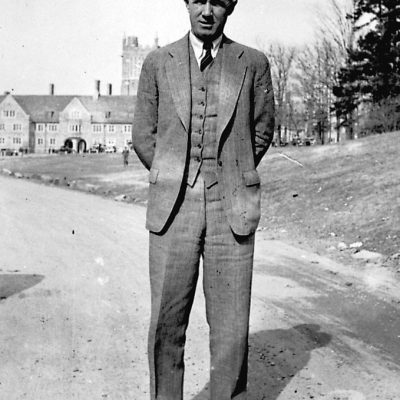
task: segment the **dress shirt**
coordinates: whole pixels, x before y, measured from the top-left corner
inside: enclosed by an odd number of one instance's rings
[[[202,41],[194,35],[192,31],[190,31],[189,37],[198,65],[200,66],[201,61],[205,54],[206,50],[204,50],[203,45],[203,41]],[[211,53],[214,59],[215,59],[216,56],[218,52],[222,39],[222,35],[219,36],[219,37],[212,42],[212,46]]]

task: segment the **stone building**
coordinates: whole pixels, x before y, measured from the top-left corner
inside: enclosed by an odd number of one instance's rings
[[[50,153],[64,146],[78,152],[82,152],[100,144],[121,149],[131,142],[132,124],[136,97],[130,96],[113,96],[111,85],[108,85],[108,93],[104,96],[100,94],[100,82],[96,80],[94,96],[64,96],[54,95],[54,86],[50,84],[50,95],[15,95],[8,93],[0,97],[0,150],[4,153],[7,149],[32,153]]]
[[[156,38],[153,46],[148,46],[146,47],[139,45],[139,41],[137,37],[133,36],[123,37],[122,48],[123,48],[122,59],[122,72],[121,95],[136,95],[137,93],[139,78],[143,62],[148,53],[158,47],[158,39]]]

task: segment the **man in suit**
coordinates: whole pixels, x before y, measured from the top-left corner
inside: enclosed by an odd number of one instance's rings
[[[250,296],[254,247],[254,234],[260,218],[260,181],[256,168],[272,141],[274,126],[274,100],[268,61],[262,53],[234,42],[223,35],[225,23],[234,10],[237,0],[185,0],[191,23],[191,32],[179,41],[154,51],[147,56],[141,72],[133,130],[133,145],[140,159],[149,172],[149,191],[146,226],[150,233],[149,263],[152,305],[148,347],[152,400],[182,400],[183,384],[185,335],[198,277],[200,257],[203,261],[203,286],[206,302],[206,315],[210,330],[210,400],[245,399],[247,382],[247,363]]]

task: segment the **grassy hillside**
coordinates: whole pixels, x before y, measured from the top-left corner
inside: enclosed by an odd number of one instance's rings
[[[261,225],[272,236],[303,243],[322,251],[341,242],[348,244],[360,241],[366,249],[390,255],[400,252],[400,132],[375,136],[343,144],[326,146],[271,148],[259,167],[263,183],[263,213]],[[147,174],[135,156],[131,153],[129,168],[123,169],[121,154],[88,154],[84,155],[66,155],[7,157],[0,159],[0,170],[4,168],[25,174],[47,174],[60,179],[60,183],[74,181],[97,185],[93,190],[100,195],[115,196],[122,193],[137,201],[146,200]]]
[[[340,241],[349,244],[360,241],[366,249],[389,255],[400,252],[400,132],[374,136],[338,145],[275,149],[272,149],[259,168],[263,182],[263,211],[262,226],[280,236],[287,236],[292,239],[305,240],[319,247],[337,246]],[[304,167],[285,158],[280,152],[301,163]],[[281,233],[287,229],[287,234]]]

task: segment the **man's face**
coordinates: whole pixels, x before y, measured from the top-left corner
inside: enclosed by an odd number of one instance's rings
[[[235,3],[231,0],[187,0],[186,5],[189,12],[192,32],[196,36],[203,41],[212,41],[221,35],[228,17],[232,13]]]

